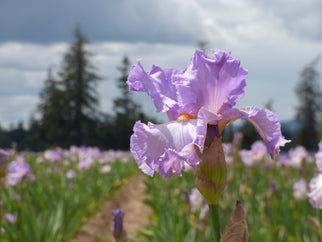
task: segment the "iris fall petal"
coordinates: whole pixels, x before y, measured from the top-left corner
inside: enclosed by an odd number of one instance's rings
[[[131,151],[139,166],[145,173],[152,176],[154,171],[166,177],[172,177],[174,172],[181,176],[181,172],[184,168],[184,162],[186,162],[193,167],[200,161],[194,149],[194,145],[201,146],[202,144],[196,136],[197,120],[193,119],[185,122],[172,121],[164,124],[157,125],[150,123],[147,125],[137,121],[134,127],[134,133],[131,137]]]

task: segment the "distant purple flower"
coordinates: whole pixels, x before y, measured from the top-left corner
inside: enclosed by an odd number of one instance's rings
[[[71,179],[75,177],[76,176],[76,172],[73,170],[71,169],[67,171],[66,176],[68,179]]]
[[[186,187],[183,191],[183,195],[184,201],[186,204],[190,204],[189,191]]]
[[[317,168],[319,172],[322,172],[322,139],[319,143],[319,149],[315,156],[316,160],[316,162]]]
[[[133,66],[128,78],[128,84],[131,90],[146,92],[152,99],[158,112],[167,112],[170,122],[158,125],[150,123],[146,125],[138,121],[134,127],[134,133],[131,137],[131,151],[139,166],[145,173],[152,176],[155,171],[166,177],[172,177],[175,171],[179,176],[184,168],[184,162],[186,162],[194,168],[200,160],[195,151],[195,145],[202,153],[204,145],[208,124],[218,125],[220,133],[228,123],[238,119],[249,120],[256,128],[266,144],[269,154],[274,158],[279,152],[279,147],[288,142],[281,134],[280,125],[276,116],[270,111],[254,107],[248,107],[240,109],[234,108],[237,100],[244,96],[245,78],[247,71],[240,66],[239,60],[233,59],[228,52],[214,51],[214,58],[208,57],[204,52],[197,50],[194,54],[188,66],[183,72],[172,68],[162,69],[154,64],[149,72],[145,72],[140,62]]]
[[[15,214],[15,215],[10,213],[6,213],[5,216],[6,220],[10,223],[14,223],[17,217],[17,214]]]
[[[29,164],[25,162],[24,158],[21,156],[17,156],[15,161],[13,161],[9,164],[8,169],[9,172],[6,178],[6,181],[8,185],[15,185],[20,184],[24,177],[28,176],[31,181],[33,181],[35,178],[33,174],[31,172],[29,166]]]
[[[305,147],[301,146],[297,146],[297,147],[290,149],[289,154],[289,166],[296,168],[300,168],[303,164],[308,156],[309,155]]]
[[[40,156],[38,156],[36,160],[38,164],[40,164],[44,163],[44,158]]]
[[[234,152],[234,147],[233,143],[223,143],[222,146],[223,144],[223,149],[225,156],[225,160],[227,164],[232,163],[234,160],[234,155],[233,150]]]
[[[312,206],[317,209],[322,209],[322,173],[321,173],[311,180],[309,185],[310,189],[310,191],[307,195]]]
[[[306,180],[302,178],[297,182],[293,184],[293,195],[296,199],[301,200],[307,197],[308,184],[307,184]]]
[[[101,167],[100,170],[101,173],[109,173],[111,170],[111,166],[109,165],[105,165]]]
[[[0,149],[0,180],[2,175],[3,176],[4,176],[7,165],[9,158],[9,153],[2,149]]]
[[[46,159],[50,161],[59,161],[61,160],[61,156],[59,151],[57,150],[46,150],[44,153],[45,160]]]
[[[285,167],[289,166],[290,162],[287,154],[281,154],[279,157],[277,162],[276,163],[276,167]]]
[[[200,220],[205,222],[209,214],[209,206],[208,204],[204,204],[202,208],[201,209],[200,214],[199,216]]]
[[[198,211],[200,210],[204,201],[204,199],[203,197],[197,188],[193,188],[195,189],[192,189],[191,194],[189,197],[191,208],[191,209],[193,212]]]
[[[88,158],[83,159],[82,158],[78,164],[78,169],[81,170],[88,170],[94,163],[94,159],[90,157],[86,157]]]
[[[118,209],[116,210],[112,210],[112,220],[113,224],[112,231],[113,236],[117,238],[121,237],[123,232],[123,219],[125,214],[122,209]]]
[[[235,134],[234,132],[233,144],[234,146],[238,145],[242,142],[243,136],[244,135],[240,132],[236,132]]]
[[[18,201],[22,200],[21,199],[21,196],[18,194],[15,195],[15,200]]]
[[[246,166],[250,167],[254,167],[260,164],[260,163],[263,159],[267,159],[267,152],[265,144],[261,141],[257,141],[253,143],[251,147],[251,150],[241,150],[239,153],[242,159],[242,161]]]

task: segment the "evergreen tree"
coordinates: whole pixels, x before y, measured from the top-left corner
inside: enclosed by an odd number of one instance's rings
[[[115,81],[117,81],[117,85],[119,89],[121,92],[121,96],[115,99],[114,100],[114,105],[113,109],[117,115],[121,115],[124,119],[129,119],[130,117],[134,118],[138,118],[136,117],[139,111],[140,113],[141,111],[141,106],[134,102],[133,99],[132,95],[126,82],[127,82],[128,74],[130,70],[130,63],[129,59],[126,55],[122,60],[122,65],[116,68],[120,71],[120,77]]]
[[[52,73],[51,68],[48,71],[48,76],[45,82],[44,88],[40,91],[40,102],[38,105],[38,110],[41,115],[40,123],[38,128],[39,138],[43,140],[47,143],[53,145],[59,145],[63,146],[66,145],[66,140],[65,131],[67,119],[66,115],[67,113],[67,108],[66,104],[67,102],[65,94],[63,90],[59,87],[60,83],[54,79]]]
[[[198,49],[199,49],[205,52],[206,53],[207,53],[209,48],[208,45],[209,44],[208,41],[202,40],[200,41],[199,41],[197,45]]]
[[[113,148],[121,149],[125,150],[129,149],[130,136],[133,132],[133,126],[136,121],[140,120],[143,122],[147,122],[147,118],[143,112],[141,106],[134,101],[131,93],[127,84],[126,83],[130,69],[130,63],[129,58],[125,56],[122,60],[122,65],[116,68],[120,71],[120,76],[117,80],[117,85],[121,92],[121,96],[115,99],[113,108],[115,112],[115,116],[114,123],[108,125],[109,130],[112,131],[112,135],[108,135],[113,137]]]
[[[318,140],[322,140],[322,113],[321,111],[318,123],[317,132],[318,130]]]
[[[96,107],[98,104],[98,95],[96,89],[97,82],[101,79],[95,72],[95,68],[92,64],[90,59],[93,54],[86,50],[86,45],[89,43],[87,39],[81,31],[79,25],[75,31],[75,35],[76,41],[70,46],[69,50],[64,57],[62,71],[59,73],[65,93],[67,101],[68,113],[68,129],[66,135],[68,134],[71,139],[71,143],[78,145],[84,144],[88,141],[90,133],[89,132],[92,121],[96,114]]]
[[[301,104],[297,107],[296,120],[301,122],[302,126],[298,133],[296,137],[296,142],[304,146],[308,149],[317,149],[317,123],[318,117],[321,111],[321,98],[322,98],[318,81],[319,75],[318,71],[316,70],[316,66],[319,61],[319,57],[317,57],[303,69],[300,75],[300,81],[296,88],[296,93]]]

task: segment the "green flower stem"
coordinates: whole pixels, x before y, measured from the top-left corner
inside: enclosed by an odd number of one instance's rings
[[[220,240],[220,232],[221,228],[220,226],[219,209],[219,204],[210,204],[209,207],[209,214],[211,222],[212,229],[214,236],[215,242],[219,242]]]

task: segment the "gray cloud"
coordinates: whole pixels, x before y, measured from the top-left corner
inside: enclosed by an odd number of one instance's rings
[[[290,119],[294,117],[294,107],[298,104],[294,91],[302,68],[321,52],[322,47],[319,11],[322,5],[316,0],[303,1],[287,0],[277,2],[246,0],[190,0],[180,1],[168,0],[160,1],[138,0],[120,0],[116,1],[96,0],[91,1],[79,0],[61,0],[45,2],[38,0],[31,0],[18,3],[14,1],[1,1],[0,6],[0,85],[0,100],[4,105],[0,109],[0,125],[27,119],[34,110],[38,101],[38,94],[46,77],[47,68],[52,67],[55,72],[59,70],[63,55],[72,39],[72,31],[79,22],[91,42],[90,49],[94,54],[94,62],[104,80],[98,85],[102,112],[112,112],[112,100],[119,94],[114,80],[120,75],[116,68],[121,62],[122,57],[128,55],[133,64],[141,57],[144,68],[148,71],[153,63],[163,68],[172,67],[182,70],[186,67],[199,40],[207,40],[210,48],[232,51],[233,58],[240,59],[243,67],[249,70],[244,98],[238,103],[239,107],[252,105],[263,106],[267,101],[272,99],[275,110],[280,119]],[[135,99],[141,103],[146,111],[153,113],[155,109],[151,100],[144,94],[134,94]]]
[[[263,1],[249,0],[251,4],[253,4],[261,8],[261,11],[277,19],[285,30],[291,33],[297,37],[306,40],[318,41],[322,41],[322,30],[321,26],[322,22],[322,1],[318,0],[307,0],[303,1],[291,0],[278,1],[264,0]]]
[[[79,0],[62,0],[50,1],[33,0],[19,2],[7,1],[1,3],[0,14],[0,27],[1,31],[0,42],[16,40],[15,41],[46,43],[65,41],[70,41],[72,37],[72,32],[77,24],[81,25],[86,33],[92,41],[129,41],[133,42],[140,41],[152,42],[185,43],[196,43],[204,34],[204,30],[200,24],[200,17],[196,9],[194,1],[190,0],[184,1],[174,1],[168,0],[160,1],[138,0],[120,0],[116,1],[96,0],[91,1]]]

